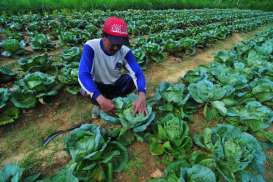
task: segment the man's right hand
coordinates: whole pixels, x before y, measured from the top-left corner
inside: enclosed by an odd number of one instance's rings
[[[97,100],[98,103],[101,109],[105,112],[110,114],[114,114],[115,110],[115,107],[112,101],[113,100],[108,99],[101,95],[99,95],[96,100]]]

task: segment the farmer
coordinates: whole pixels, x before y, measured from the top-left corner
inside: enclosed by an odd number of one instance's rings
[[[81,91],[82,95],[88,95],[91,97],[91,101],[94,105],[92,112],[92,118],[98,117],[99,109],[111,114],[115,113],[115,107],[111,99],[121,96],[122,98],[137,89],[138,93],[138,99],[134,102],[133,107],[135,113],[147,113],[146,106],[146,83],[144,75],[135,57],[129,47],[128,26],[126,22],[122,19],[117,17],[110,17],[105,20],[103,27],[103,37],[98,39],[89,40],[84,45],[79,67],[78,80],[82,89]],[[122,68],[126,69],[128,73],[122,75]]]

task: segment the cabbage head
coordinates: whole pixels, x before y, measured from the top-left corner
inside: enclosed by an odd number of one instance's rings
[[[161,155],[165,153],[166,152],[168,152],[175,157],[178,158],[181,156],[192,147],[192,140],[190,136],[189,135],[189,129],[187,124],[182,120],[177,117],[174,114],[170,113],[160,119],[156,124],[157,124],[157,130],[155,134],[151,137],[150,150],[153,155]]]
[[[214,160],[216,164],[215,170],[216,170],[218,175],[223,177],[226,181],[237,182],[240,175],[245,172],[253,171],[253,175],[257,174],[262,176],[264,172],[265,159],[265,154],[260,144],[255,137],[245,132],[241,132],[240,129],[234,126],[226,124],[220,124],[213,128],[206,128],[202,134],[198,134],[194,136],[194,140],[197,145],[208,152],[208,156],[212,154],[211,160]]]
[[[100,113],[101,118],[107,122],[117,124],[121,124],[123,128],[121,132],[121,135],[128,130],[131,129],[135,132],[141,132],[143,131],[151,124],[155,117],[155,113],[152,110],[152,106],[148,104],[147,105],[147,116],[143,113],[138,114],[134,114],[133,107],[133,102],[137,99],[137,95],[132,94],[125,97],[120,97],[113,99],[114,104],[116,109],[116,114],[115,116],[111,116],[103,112]]]

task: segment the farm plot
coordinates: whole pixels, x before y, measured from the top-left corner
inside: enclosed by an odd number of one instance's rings
[[[165,177],[156,180],[161,181],[182,178],[194,179],[201,176],[204,180],[221,181],[242,181],[246,179],[258,179],[263,180],[264,172],[265,156],[261,145],[255,137],[263,141],[272,141],[272,133],[264,129],[271,127],[272,119],[272,29],[259,34],[253,39],[238,45],[230,51],[223,51],[218,53],[215,58],[215,62],[207,66],[203,66],[188,72],[178,84],[166,83],[160,84],[154,97],[150,99],[148,116],[134,116],[130,115],[131,104],[130,97],[116,100],[116,105],[121,111],[116,119],[102,113],[102,118],[107,121],[120,123],[120,127],[113,129],[104,129],[95,125],[85,125],[74,131],[66,139],[66,145],[72,158],[69,164],[54,177],[46,180],[50,181],[63,180],[69,175],[72,181],[77,181],[77,179],[90,181],[90,175],[92,179],[112,181],[112,172],[119,172],[125,169],[128,158],[127,146],[137,139],[148,143],[151,154],[157,156],[167,167]],[[63,88],[69,93],[77,94],[77,64],[80,54],[80,48],[73,47],[63,51],[61,56],[36,55],[30,58],[21,58],[15,65],[1,67],[5,84],[1,91],[1,120],[4,125],[14,122],[19,116],[19,111],[35,107],[38,102],[43,103],[56,94]],[[196,24],[192,22],[181,27],[167,28],[159,34],[151,28],[148,34],[142,37],[141,33],[137,33],[132,43],[132,47],[139,52],[139,59],[144,67],[150,61],[160,63],[167,54],[179,57],[189,54],[194,55],[197,48],[203,48],[218,40],[223,40],[234,32],[248,31],[271,21],[272,15],[257,12],[256,17],[245,17],[237,21],[224,21],[220,18],[213,18],[205,23]],[[204,122],[223,124],[206,129],[198,135],[193,136],[189,131],[194,113],[202,111]],[[14,166],[7,166],[3,172],[14,169],[20,177],[26,175],[21,168]],[[64,43],[60,37],[55,46],[59,44],[65,46],[71,45]],[[48,51],[47,48],[42,48],[38,52]],[[4,56],[13,56],[4,51]],[[171,53],[174,49],[179,51]],[[206,12],[200,10],[200,14]],[[22,47],[23,53],[26,49]],[[34,44],[30,44],[33,49]],[[83,148],[79,147],[83,144]]]
[[[20,117],[20,110],[33,108],[39,103],[43,103],[51,97],[56,96],[61,89],[73,94],[79,93],[79,86],[77,80],[77,70],[81,52],[81,48],[75,46],[83,44],[87,40],[101,35],[100,27],[104,18],[110,15],[114,15],[124,17],[128,21],[131,33],[133,37],[131,45],[139,63],[145,69],[150,62],[161,63],[169,55],[179,57],[196,54],[196,50],[200,48],[205,48],[212,44],[218,40],[224,40],[233,33],[238,32],[246,32],[273,21],[273,16],[271,12],[240,10],[178,10],[146,11],[138,10],[106,12],[101,11],[89,12],[56,12],[42,16],[38,14],[26,14],[22,16],[13,16],[5,15],[1,16],[1,36],[3,39],[0,44],[2,57],[10,57],[17,60],[13,67],[3,66],[0,67],[1,79],[1,85],[3,84],[1,91],[5,97],[4,102],[8,99],[14,107],[11,111],[14,119],[3,119],[0,125],[4,125],[13,122]],[[8,89],[4,87],[12,88]]]

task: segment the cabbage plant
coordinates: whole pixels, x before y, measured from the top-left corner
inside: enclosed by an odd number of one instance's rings
[[[4,51],[1,51],[1,55],[6,57],[10,57],[17,54],[22,54],[24,52],[25,42],[23,41],[19,41],[16,39],[7,39],[0,42],[0,48]]]
[[[3,182],[22,182],[20,181],[35,182],[39,178],[40,174],[37,174],[30,176],[29,177],[25,169],[16,164],[7,164],[3,166],[3,167],[0,171],[0,181]]]
[[[15,79],[17,74],[7,67],[5,66],[0,66],[0,79],[1,83],[5,83],[10,81],[14,79],[14,77]]]
[[[8,99],[9,101],[10,93],[8,88],[0,88],[0,109],[6,106]]]
[[[213,128],[207,128],[200,134],[194,135],[194,142],[202,149],[206,150],[208,159],[203,159],[203,161],[198,161],[201,163],[206,163],[205,160],[214,161],[215,165],[213,170],[217,173],[218,176],[223,178],[227,181],[231,182],[240,181],[241,175],[248,173],[250,178],[253,174],[253,179],[249,181],[255,180],[254,176],[262,177],[264,172],[265,159],[265,154],[260,144],[255,137],[245,132],[241,132],[240,129],[234,126],[226,124],[219,124]]]
[[[256,79],[249,84],[251,88],[251,92],[256,99],[260,102],[272,107],[273,105],[273,101],[272,103],[273,97],[273,81],[267,78],[262,78],[260,79]]]
[[[206,79],[199,81],[195,83],[191,83],[188,87],[189,92],[191,96],[196,102],[201,104],[205,104],[203,111],[204,115],[208,121],[209,120],[216,119],[220,117],[219,114],[223,115],[224,117],[227,113],[227,109],[224,102],[222,101],[221,100],[232,95],[235,91],[234,87],[230,85],[226,85],[222,86],[217,84],[214,84],[210,81]]]
[[[155,104],[158,108],[159,112],[171,112],[182,118],[186,117],[189,112],[187,111],[190,110],[186,107],[189,106],[186,104],[190,96],[186,89],[185,85],[180,83],[175,84],[167,82],[161,82],[156,90],[156,93],[152,100],[153,100]]]
[[[240,125],[252,131],[256,131],[267,128],[271,126],[273,121],[273,113],[272,109],[261,104],[260,102],[256,101],[248,101],[243,107],[241,106],[237,106],[231,107],[228,109],[227,116],[228,116],[227,121],[235,125]]]
[[[112,173],[122,171],[125,167],[128,161],[128,153],[126,148],[120,143],[116,141],[111,141],[111,138],[107,136],[104,130],[98,126],[93,124],[85,124],[80,127],[74,130],[65,138],[66,147],[68,152],[71,156],[72,160],[69,165],[75,165],[73,170],[73,174],[81,181],[112,181]]]
[[[176,158],[185,157],[183,154],[190,149],[191,149],[192,145],[192,141],[190,136],[189,135],[189,129],[187,124],[182,120],[181,120],[173,114],[170,113],[160,119],[156,124],[157,130],[156,128],[156,133],[151,137],[151,141],[149,146],[150,150],[153,155],[161,155],[165,153],[168,153]]]
[[[79,62],[80,60],[81,53],[80,48],[76,47],[70,47],[72,48],[65,49],[62,54],[61,56],[63,61],[64,60],[66,62]]]
[[[51,62],[49,58],[48,54],[44,54],[30,58],[22,58],[17,61],[17,62],[22,69],[23,71],[28,72],[40,71],[44,71],[48,70],[51,66]]]
[[[35,73],[30,73],[26,75],[21,79],[15,82],[14,87],[14,91],[11,95],[11,100],[14,105],[19,108],[31,108],[35,106],[38,100],[40,101],[38,102],[44,103],[44,98],[49,96],[53,96],[57,94],[58,92],[59,87],[56,83],[55,76],[51,76],[51,75],[40,72],[33,72]]]
[[[31,43],[30,43],[32,48],[35,52],[36,50],[40,51],[43,50],[47,50],[55,46],[53,46],[53,45],[50,41],[49,37],[45,34],[35,34],[31,39]]]
[[[166,56],[167,55],[163,52],[163,48],[158,44],[149,42],[143,45],[143,49],[144,49],[148,59],[153,61],[157,63],[159,63],[163,62]]]
[[[19,182],[21,180],[23,173],[24,169],[19,166],[15,164],[8,164],[6,165],[1,169],[0,174],[0,181],[2,182],[6,182],[10,181],[15,182]]]
[[[149,61],[148,60],[144,50],[141,48],[137,48],[133,50],[133,52],[136,58],[138,63],[141,67],[145,69],[145,68],[147,65]]]
[[[181,171],[180,181],[183,182],[216,182],[216,177],[213,171],[209,168],[208,167],[196,164],[196,165],[191,166],[193,167],[182,168]]]
[[[64,66],[60,71],[58,74],[58,80],[63,84],[65,84],[65,90],[69,93],[74,95],[80,92],[80,86],[78,84],[78,64],[77,62],[73,62],[69,64]]]
[[[205,166],[197,164],[194,165],[186,167],[182,167],[176,166],[179,167],[170,172],[172,173],[167,173],[166,176],[165,176],[161,178],[151,180],[148,182],[178,182],[176,181],[183,182],[214,182],[218,181],[216,179],[215,173],[209,168]]]
[[[11,93],[10,92],[8,88],[0,88],[0,126],[6,125],[14,122],[18,119],[20,114],[20,110],[14,107],[9,105],[8,102],[10,98]]]
[[[120,133],[120,135],[124,134],[127,130],[131,129],[135,132],[141,132],[143,131],[151,124],[155,117],[155,113],[152,111],[152,107],[148,103],[147,108],[147,114],[145,115],[144,113],[134,114],[133,107],[133,102],[137,99],[137,95],[132,94],[125,97],[120,97],[113,99],[113,100],[115,107],[116,112],[115,116],[108,115],[108,114],[101,111],[100,115],[102,119],[109,123],[120,124],[122,125],[122,129]]]

